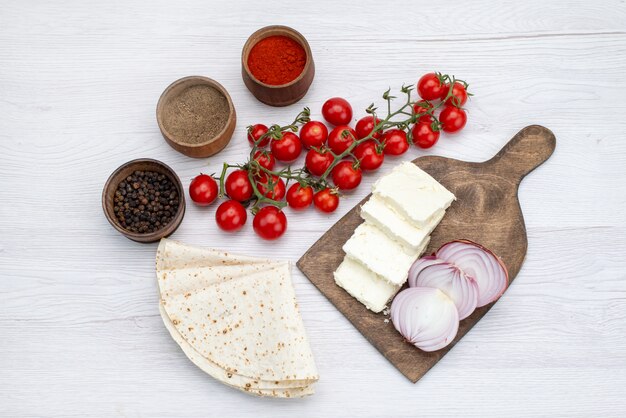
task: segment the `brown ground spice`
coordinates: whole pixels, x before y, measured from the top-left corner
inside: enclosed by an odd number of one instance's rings
[[[204,85],[195,85],[184,90],[178,95],[170,99],[164,107],[163,122],[165,129],[180,142],[191,144],[198,144],[208,141],[216,136],[224,127],[228,121],[229,113],[228,103],[224,95],[212,86]]]

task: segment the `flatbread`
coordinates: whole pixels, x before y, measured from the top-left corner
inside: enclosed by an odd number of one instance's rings
[[[314,390],[310,385],[314,381],[292,381],[282,382],[276,381],[272,382],[262,381],[257,381],[240,375],[229,373],[214,363],[210,362],[200,354],[179,334],[168,316],[163,306],[159,304],[159,310],[163,321],[172,338],[176,341],[188,358],[198,367],[203,371],[219,381],[239,390],[259,396],[268,396],[284,398],[301,397],[313,394]]]
[[[194,364],[223,383],[259,396],[298,397],[314,393],[311,384],[318,380],[317,372],[298,310],[290,277],[290,263],[236,255],[189,246],[163,238],[157,252],[157,274],[161,296],[160,310],[165,324],[171,335]]]
[[[164,238],[161,240],[157,250],[157,259],[156,257],[157,270],[200,267],[224,265],[238,265],[264,263],[280,263],[282,262],[269,259],[238,255],[213,249],[187,245],[174,240]]]
[[[282,265],[271,270],[258,272],[238,279],[219,283],[183,294],[177,294],[163,300],[165,309],[177,330],[198,352],[227,371],[262,380],[317,380],[317,372],[299,313],[287,265]]]

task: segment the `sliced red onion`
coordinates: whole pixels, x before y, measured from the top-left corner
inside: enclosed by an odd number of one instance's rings
[[[436,264],[446,263],[445,261],[438,258],[432,255],[422,257],[415,261],[411,267],[408,274],[408,285],[411,287],[416,287],[415,282],[418,276],[422,270],[429,266]]]
[[[474,279],[465,274],[460,268],[450,263],[442,261],[441,263],[433,264],[423,269],[418,275],[412,286],[419,287],[437,288],[446,294],[454,303],[458,311],[459,319],[462,320],[469,316],[475,309],[477,305],[479,289],[477,284]]]
[[[457,266],[464,272],[475,280],[478,286],[478,298],[477,307],[482,307],[498,299],[504,292],[508,284],[508,273],[504,264],[494,253],[478,244],[468,240],[451,241],[444,245],[435,253],[437,257]]]
[[[423,287],[406,288],[395,296],[391,306],[391,318],[394,326],[406,340],[424,351],[436,351],[450,344],[456,335],[459,327],[459,316],[454,302],[439,289]]]

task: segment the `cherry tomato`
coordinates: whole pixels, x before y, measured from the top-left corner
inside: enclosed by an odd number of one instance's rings
[[[268,126],[261,124],[253,125],[251,130],[248,134],[248,140],[251,146],[254,146],[255,141],[259,140],[260,137],[268,132]],[[259,147],[263,147],[267,146],[270,140],[269,135],[256,145]]]
[[[431,110],[432,110],[433,106],[430,102],[426,101],[420,101],[413,105],[414,114],[423,114],[423,115],[419,117],[418,122],[432,123],[432,117],[428,114],[424,114]]]
[[[335,126],[349,124],[352,118],[352,107],[345,99],[338,97],[334,97],[327,100],[322,107],[322,114],[326,121]]]
[[[328,146],[334,153],[338,155],[342,153],[350,147],[356,137],[356,132],[350,127],[346,125],[341,125],[334,128],[330,133],[328,139]]]
[[[323,212],[330,213],[336,210],[338,206],[339,202],[339,198],[337,192],[332,189],[326,188],[314,194],[313,201],[316,208]]]
[[[215,215],[217,224],[223,231],[233,232],[242,228],[247,219],[247,214],[245,208],[239,202],[232,200],[227,200],[218,206]]]
[[[373,131],[374,127],[374,116],[369,115],[360,119],[357,123],[355,129],[357,135],[357,139],[362,139],[368,136]],[[373,137],[378,139],[381,135],[381,131],[374,133]],[[380,124],[380,119],[376,118],[376,124]]]
[[[458,108],[454,106],[446,106],[439,116],[439,119],[442,125],[442,130],[448,133],[452,133],[460,131],[465,125],[467,121],[467,117],[466,112],[462,109]]]
[[[307,153],[305,161],[305,165],[309,172],[313,175],[318,177],[323,175],[324,173],[332,163],[334,159],[333,155],[325,148],[318,149],[310,149]]]
[[[271,152],[266,150],[257,150],[254,155],[254,159],[260,166],[269,170],[273,170],[274,166],[275,166],[276,160]]]
[[[452,95],[451,97],[447,99],[444,103],[447,105],[451,105],[459,107],[463,106],[467,102],[468,94],[464,85],[459,82],[455,82],[453,86]],[[450,86],[449,83],[445,85],[445,89],[443,94],[442,99],[445,98],[449,91]]]
[[[228,175],[225,181],[225,186],[226,194],[233,200],[241,202],[245,201],[251,198],[253,193],[253,189],[249,179],[247,171],[239,169],[232,172]]]
[[[189,186],[189,193],[193,202],[200,206],[205,206],[209,205],[217,198],[218,192],[218,187],[216,181],[211,176],[204,174],[200,174],[192,180]]]
[[[328,129],[322,122],[316,121],[310,121],[303,125],[300,131],[300,139],[305,148],[320,147],[326,142],[328,135]]]
[[[253,222],[254,231],[262,238],[266,240],[273,240],[278,238],[283,235],[287,228],[287,219],[284,213],[276,207],[272,206],[266,206],[261,208],[255,216]]]
[[[284,132],[282,138],[272,140],[270,147],[275,159],[282,162],[289,163],[297,159],[302,150],[302,144],[298,136],[291,132]]]
[[[338,163],[332,170],[332,178],[335,185],[342,190],[351,190],[355,188],[360,184],[362,177],[361,169],[354,167],[354,162],[346,160]]]
[[[287,191],[286,199],[288,204],[292,209],[299,210],[303,210],[310,206],[312,202],[313,198],[313,191],[312,187],[308,186],[302,186],[298,183],[294,183]]]
[[[440,132],[432,129],[431,123],[425,122],[421,122],[413,125],[412,131],[413,143],[417,146],[424,149],[429,148],[436,144],[440,136]]]
[[[382,140],[384,144],[384,153],[387,154],[396,156],[405,153],[409,148],[409,144],[407,138],[406,132],[402,130],[398,129],[390,129],[384,133]]]
[[[285,196],[286,188],[284,181],[279,177],[273,174],[270,181],[266,172],[260,174],[256,185],[259,192],[266,197],[275,200],[281,200]],[[271,189],[270,188],[270,183],[272,183]]]
[[[422,99],[429,100],[434,100],[441,99],[443,93],[444,95],[447,91],[444,84],[442,84],[436,73],[427,73],[420,78],[417,84],[418,93]]]
[[[382,149],[378,149],[376,142],[372,140],[368,140],[361,143],[355,147],[354,151],[354,155],[356,159],[360,161],[360,168],[365,171],[378,169],[382,164],[384,160],[384,155]]]

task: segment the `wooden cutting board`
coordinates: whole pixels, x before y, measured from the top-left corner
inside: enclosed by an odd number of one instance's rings
[[[548,159],[555,149],[556,139],[551,131],[541,126],[533,125],[523,129],[516,135],[490,160],[480,163],[467,162],[436,156],[424,156],[413,161],[457,196],[440,224],[433,232],[426,254],[432,253],[444,243],[457,239],[470,239],[491,249],[502,258],[508,269],[511,281],[516,277],[524,260],[527,249],[527,238],[525,226],[518,199],[518,187],[521,181],[528,173]],[[345,257],[342,247],[362,220],[359,215],[361,205],[367,200],[368,196],[341,219],[308,250],[297,263],[298,267],[309,279],[395,367],[410,380],[415,383],[457,343],[488,311],[493,304],[478,309],[469,317],[461,321],[457,337],[447,348],[432,353],[423,352],[405,341],[390,322],[385,323],[383,313],[375,314],[334,283],[333,273]]]

